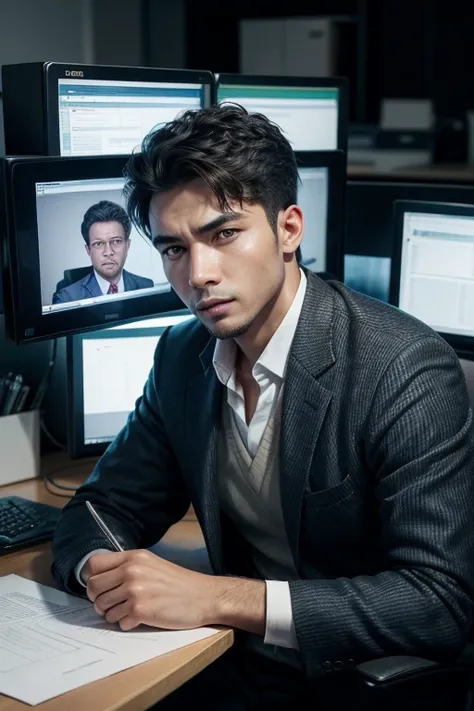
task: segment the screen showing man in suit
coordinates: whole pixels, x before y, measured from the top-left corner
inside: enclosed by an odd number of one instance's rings
[[[67,309],[78,308],[110,300],[133,298],[149,292],[169,290],[169,283],[164,273],[160,256],[147,239],[136,230],[129,219],[123,194],[123,178],[111,179],[102,179],[48,183],[38,183],[36,187],[36,197],[42,303],[42,310],[45,314]]]
[[[437,333],[413,317],[334,280],[324,280],[298,263],[296,255],[304,236],[304,215],[297,198],[298,170],[295,154],[280,129],[266,117],[230,103],[184,114],[148,136],[125,170],[127,209],[134,226],[155,246],[170,284],[196,318],[168,329],[160,338],[149,377],[130,417],[84,484],[65,507],[55,532],[53,572],[59,585],[71,593],[87,595],[98,614],[125,631],[146,624],[171,630],[222,624],[239,630],[234,649],[160,703],[160,711],[191,708],[200,702],[205,709],[362,708],[352,673],[355,664],[395,654],[446,660],[456,657],[468,641],[474,610],[474,439],[472,415],[463,372],[456,354]],[[148,551],[193,503],[206,543],[213,574],[183,568]],[[87,511],[87,499],[100,510],[123,550],[114,550]]]
[[[106,200],[102,200],[89,208],[85,214],[81,226],[81,231],[85,244],[86,251],[91,261],[92,269],[89,274],[68,286],[64,287],[53,295],[52,303],[61,303],[80,300],[107,294],[114,294],[141,289],[151,288],[155,285],[151,279],[136,275],[126,271],[124,267],[131,244],[130,236],[131,228],[131,222],[124,208],[116,203]]]

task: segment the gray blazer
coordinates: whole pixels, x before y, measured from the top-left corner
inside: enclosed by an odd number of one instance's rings
[[[324,282],[309,272],[307,291],[289,358],[284,390],[280,456],[282,505],[287,533],[299,578],[290,582],[292,606],[303,668],[310,677],[380,656],[408,654],[444,659],[457,654],[465,646],[471,626],[474,591],[474,447],[472,420],[464,378],[458,359],[449,346],[429,328],[394,308],[354,292],[338,282]],[[53,571],[59,584],[71,592],[82,593],[73,574],[73,567],[86,552],[108,545],[87,512],[83,502],[88,498],[102,511],[126,548],[148,547],[161,538],[171,524],[181,519],[192,501],[202,528],[215,574],[253,575],[248,550],[228,518],[220,511],[216,484],[215,453],[223,389],[214,373],[212,358],[215,341],[196,320],[169,329],[160,339],[153,368],[133,414],[83,486],[65,508],[55,534]]]

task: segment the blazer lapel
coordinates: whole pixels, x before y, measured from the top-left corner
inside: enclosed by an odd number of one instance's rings
[[[129,273],[124,269],[123,268],[122,274],[124,287],[124,291],[130,291],[135,290],[138,288],[135,282],[137,282],[136,281],[130,273]]]
[[[82,284],[83,292],[83,298],[88,298],[92,297],[101,296],[102,292],[95,276],[93,270],[84,280]]]
[[[216,459],[217,437],[220,419],[223,388],[217,378],[212,363],[212,356],[216,339],[211,338],[200,357],[203,368],[191,375],[187,383],[186,398],[186,442],[188,449],[188,455],[195,474],[192,484],[196,502],[196,510],[207,546],[212,567],[216,574],[222,573],[223,569],[220,523],[220,513],[216,473]]]
[[[298,325],[288,359],[283,396],[283,409],[280,451],[280,484],[282,507],[288,539],[296,567],[299,561],[298,548],[302,502],[312,461],[319,435],[331,398],[331,392],[318,383],[318,377],[335,363],[332,341],[332,325],[334,314],[334,295],[329,286],[306,271],[308,281],[306,293]]]

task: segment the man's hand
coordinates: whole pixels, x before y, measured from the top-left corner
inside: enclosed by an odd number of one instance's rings
[[[97,554],[88,560],[81,574],[87,585],[87,593],[96,611],[111,623],[117,622],[122,630],[129,630],[142,624],[169,629],[187,629],[214,624],[226,624],[264,635],[265,621],[265,582],[259,581],[220,577],[195,572],[165,560],[146,550],[135,550],[122,552]]]

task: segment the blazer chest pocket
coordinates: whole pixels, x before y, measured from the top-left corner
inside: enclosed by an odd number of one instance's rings
[[[313,512],[319,510],[328,509],[350,501],[353,497],[355,492],[353,484],[349,474],[342,482],[332,487],[322,490],[306,493],[304,497],[304,508],[309,512]]]

